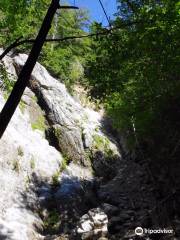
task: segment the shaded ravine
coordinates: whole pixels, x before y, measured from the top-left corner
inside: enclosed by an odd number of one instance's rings
[[[52,181],[46,180],[46,176],[42,177],[32,170],[31,183],[27,191],[22,194],[23,202],[23,206],[30,210],[43,221],[35,226],[36,230],[40,235],[40,239],[70,239],[74,240],[79,239],[99,240],[112,239],[175,239],[173,235],[145,235],[140,238],[134,234],[134,229],[139,226],[146,228],[151,228],[164,227],[176,230],[171,220],[165,212],[167,209],[164,205],[163,198],[159,197],[159,192],[149,162],[140,155],[135,157],[123,147],[122,137],[112,129],[111,125],[107,120],[91,109],[85,109],[69,95],[64,85],[60,83],[49,75],[45,68],[38,63],[32,75],[30,89],[34,92],[38,100],[38,104],[45,113],[49,126],[46,136],[50,144],[63,153],[64,160],[67,160],[64,167],[61,161],[61,167],[55,171]],[[17,73],[21,69],[27,56],[23,54],[21,54],[11,59],[16,67]],[[29,191],[37,197],[36,203],[31,204],[31,199],[28,194]],[[2,235],[3,239],[8,239],[7,237]]]
[[[45,183],[39,185],[34,189],[40,200],[40,214],[45,226],[43,233],[53,233],[51,218],[55,218],[58,224],[58,213],[61,220],[60,229],[56,230],[59,233],[67,233],[71,239],[75,239],[77,224],[81,217],[89,211],[99,206],[100,203],[97,194],[98,186],[100,181],[96,176],[96,180],[92,174],[93,173],[101,178],[103,182],[113,178],[117,172],[116,168],[120,164],[121,156],[116,145],[116,141],[108,137],[102,132],[99,114],[93,111],[84,109],[70,96],[64,86],[56,80],[52,78],[42,66],[38,65],[32,73],[31,86],[29,87],[33,90],[43,111],[45,111],[49,126],[47,133],[51,132],[51,138],[46,134],[47,139],[50,140],[50,144],[63,152],[67,161],[71,162],[65,171],[58,172],[56,179],[56,183],[50,185]],[[14,58],[17,71],[21,68],[27,55],[21,55]],[[98,227],[94,226],[96,230],[100,231],[98,234],[88,230],[93,234],[93,238],[99,238],[102,226]],[[106,216],[98,207],[95,211],[95,216],[99,217]],[[107,235],[107,222],[105,222],[105,235]],[[42,181],[34,181],[33,186],[37,182]],[[54,211],[55,216],[51,216]],[[66,145],[62,142],[65,141]]]
[[[52,185],[48,185],[45,183],[41,183],[41,187],[36,192],[39,198],[41,211],[40,215],[44,223],[45,228],[40,233],[45,236],[45,239],[59,239],[60,235],[62,239],[99,239],[97,236],[91,235],[89,229],[88,232],[90,238],[81,238],[81,234],[76,233],[79,220],[90,210],[95,208],[100,213],[101,211],[108,216],[108,233],[104,239],[139,239],[134,233],[134,229],[138,226],[141,226],[145,228],[153,228],[153,226],[160,226],[156,207],[158,203],[155,198],[153,185],[149,180],[146,169],[130,159],[125,160],[122,167],[119,171],[118,175],[114,177],[111,181],[104,183],[98,179],[86,180],[80,181],[79,179],[80,173],[77,166],[70,165],[61,175],[58,182]],[[158,238],[154,236],[145,236],[141,239],[174,239],[172,235],[164,236],[158,234]],[[75,175],[74,167],[76,168],[78,177],[71,175],[71,169]],[[92,218],[87,217],[84,221],[85,224]],[[167,227],[172,228],[171,221]]]

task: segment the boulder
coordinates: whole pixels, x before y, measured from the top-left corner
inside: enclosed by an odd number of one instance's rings
[[[106,214],[99,208],[96,208],[89,210],[88,213],[82,216],[76,229],[76,233],[80,236],[80,239],[85,239],[97,240],[102,237],[106,237],[108,232],[107,228],[108,222],[108,218]]]

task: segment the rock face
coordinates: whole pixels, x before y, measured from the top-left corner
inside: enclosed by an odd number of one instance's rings
[[[0,141],[0,223],[0,239],[15,240],[23,240],[42,239],[42,237],[35,228],[42,229],[43,223],[41,219],[36,212],[39,206],[39,199],[35,192],[37,188],[41,188],[41,182],[52,183],[52,176],[59,170],[63,158],[59,152],[56,149],[49,145],[48,141],[45,139],[42,131],[32,129],[32,120],[35,116],[42,114],[42,111],[34,101],[34,93],[27,88],[23,97],[23,101],[17,109],[5,133]],[[8,73],[9,77],[12,77],[12,80],[16,79],[16,71],[13,64],[13,59],[9,57],[5,57],[3,61]],[[2,91],[0,94],[0,108],[2,108],[5,102]]]
[[[35,239],[39,239],[39,235],[35,232],[34,225],[35,225],[42,229],[42,222],[40,218],[29,209],[37,209],[38,205],[38,199],[31,187],[35,188],[38,184],[38,180],[45,180],[51,182],[52,177],[61,165],[62,157],[57,150],[49,145],[48,141],[44,139],[42,131],[32,131],[28,113],[22,114],[21,110],[18,108],[15,113],[10,124],[1,140],[0,149],[0,190],[1,194],[0,203],[0,239],[17,240],[24,240]],[[0,99],[0,107],[3,108],[4,100],[1,94]]]
[[[31,83],[31,88],[35,93],[43,110],[45,111],[47,119],[51,126],[48,132],[49,137],[52,141],[61,151],[69,159],[82,164],[85,166],[90,166],[90,159],[97,159],[93,165],[96,173],[102,175],[98,171],[105,165],[107,170],[112,164],[117,164],[121,158],[121,156],[115,143],[105,136],[101,129],[102,123],[101,124],[102,116],[95,111],[82,107],[68,92],[64,85],[49,75],[46,69],[38,63],[37,63],[32,74]],[[27,59],[27,55],[23,54],[20,54],[14,58],[14,63],[17,69],[21,69]]]
[[[50,75],[44,67],[37,63],[32,74],[30,86],[26,90],[9,126],[0,142],[0,240],[59,240],[76,240],[87,239],[91,240],[124,239],[137,239],[133,230],[138,226],[149,228],[157,220],[154,207],[156,200],[154,195],[155,189],[149,176],[148,167],[144,164],[140,165],[130,157],[122,158],[117,143],[112,136],[108,134],[104,127],[104,120],[102,115],[90,109],[84,107],[69,94],[65,86]],[[13,81],[17,78],[16,73],[20,71],[27,58],[26,54],[20,54],[12,58],[7,56],[3,60],[9,76]],[[0,109],[5,101],[0,91]],[[0,83],[4,87],[3,77]],[[143,239],[150,239],[151,235]]]
[[[74,206],[74,214],[72,218],[72,228],[75,228],[75,224],[86,211],[93,220],[93,234],[99,236],[99,233],[103,233],[102,236],[106,235],[107,229],[107,216],[98,209],[89,211],[90,208],[97,206],[92,169],[92,167],[97,176],[113,178],[116,171],[112,172],[112,166],[120,164],[121,156],[115,142],[102,131],[102,116],[98,113],[90,109],[82,107],[68,92],[64,85],[52,77],[43,66],[41,66],[38,62],[32,74],[30,88],[26,89],[21,102],[14,115],[1,141],[0,148],[0,191],[1,195],[0,202],[0,239],[17,240],[23,240],[44,239],[43,232],[44,222],[43,224],[44,213],[55,206],[57,213],[65,219],[62,232],[66,232],[67,215],[71,220],[72,211],[68,211]],[[7,56],[3,59],[3,63],[6,68],[9,77],[13,81],[17,79],[17,74],[27,58],[27,55],[21,54],[13,58]],[[50,128],[46,132],[49,142],[45,139],[45,135],[39,120],[45,115]],[[62,162],[64,161],[60,151],[61,151],[66,160],[73,162],[60,174]],[[5,102],[2,91],[0,94],[0,108],[2,108]],[[55,188],[50,187],[55,177],[59,184]],[[40,209],[43,211],[42,216],[38,214]],[[3,85],[3,78],[0,83]],[[39,127],[36,126],[38,121]]]

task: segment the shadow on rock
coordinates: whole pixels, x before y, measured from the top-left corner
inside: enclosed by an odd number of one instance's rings
[[[99,203],[97,196],[97,191],[98,185],[95,180],[78,179],[78,177],[70,176],[65,171],[61,174],[59,183],[53,184],[47,182],[41,179],[34,173],[30,181],[29,188],[27,192],[22,194],[22,207],[27,206],[25,207],[37,214],[41,219],[43,224],[42,225],[35,224],[36,231],[47,239],[57,239],[51,236],[58,236],[65,235],[73,237],[70,239],[76,239],[76,232],[78,224],[80,220],[83,215],[87,214],[90,209],[96,209]],[[35,201],[32,201],[33,196],[37,196],[38,201],[34,204]]]
[[[3,240],[11,240],[12,238],[12,236],[13,232],[4,228],[4,225],[0,224],[0,239]]]

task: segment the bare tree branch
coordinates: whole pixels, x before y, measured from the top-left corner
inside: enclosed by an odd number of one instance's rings
[[[17,47],[17,45],[20,41],[19,40],[23,38],[21,37],[19,37],[19,38],[15,40],[12,44],[8,46],[5,50],[0,56],[0,60],[2,60],[4,56],[8,54],[13,48]]]
[[[58,42],[71,40],[85,38],[97,36],[104,36],[112,33],[113,31],[122,29],[123,28],[134,25],[138,23],[142,23],[142,21],[135,21],[133,22],[124,23],[119,27],[112,27],[108,29],[104,29],[100,32],[89,34],[76,36],[72,36],[61,38],[54,38],[56,39],[48,38],[44,41],[46,42]],[[17,38],[12,44],[8,46],[0,56],[0,62],[4,57],[4,56],[8,54],[12,49],[20,46],[24,44],[33,44],[35,41],[35,39],[25,39],[21,41],[18,41],[22,38]]]

